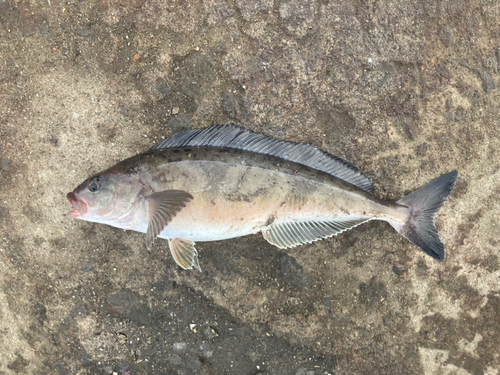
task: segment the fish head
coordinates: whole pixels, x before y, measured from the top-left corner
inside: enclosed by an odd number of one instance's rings
[[[88,178],[71,192],[66,195],[68,200],[73,206],[73,210],[68,214],[72,217],[87,221],[106,223],[111,222],[115,219],[122,217],[131,211],[136,202],[142,186],[138,180],[128,174],[112,173],[106,171]]]

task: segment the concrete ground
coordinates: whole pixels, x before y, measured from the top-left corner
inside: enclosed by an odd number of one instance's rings
[[[329,374],[500,374],[500,266],[499,262],[500,126],[500,2],[485,0],[398,1],[332,0],[244,0],[28,1],[0,0],[0,374],[281,374],[304,375]],[[373,179],[378,196],[395,200],[451,170],[460,170],[458,184],[436,220],[448,255],[443,263],[421,253],[385,223],[369,223],[331,239],[283,252],[258,236],[197,245],[203,272],[181,270],[174,264],[165,241],[157,241],[151,251],[145,250],[144,235],[71,219],[66,194],[91,174],[150,147],[162,138],[182,130],[233,122],[280,139],[311,143],[352,162]]]

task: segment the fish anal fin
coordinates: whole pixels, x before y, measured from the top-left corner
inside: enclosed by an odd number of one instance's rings
[[[334,220],[318,220],[296,221],[290,221],[273,224],[262,230],[263,235],[266,240],[272,244],[282,249],[289,248],[308,243],[311,243],[318,240],[334,236],[338,234],[370,220],[365,217],[351,217]]]
[[[171,253],[174,259],[179,266],[184,269],[188,269],[197,268],[201,273],[201,270],[198,259],[198,254],[195,248],[195,243],[192,241],[184,239],[169,239],[169,245]]]
[[[174,217],[193,199],[193,196],[187,192],[180,190],[167,190],[155,193],[154,193],[147,197],[149,204],[149,221],[146,236],[146,245],[149,250],[157,237]]]

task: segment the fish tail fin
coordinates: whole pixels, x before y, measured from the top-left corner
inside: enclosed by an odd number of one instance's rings
[[[433,257],[439,260],[445,260],[445,255],[444,246],[441,241],[436,227],[434,222],[436,214],[448,198],[455,185],[458,175],[458,171],[453,171],[440,177],[396,202],[398,204],[409,207],[411,211],[409,218],[405,224],[390,223],[400,234],[421,250]]]

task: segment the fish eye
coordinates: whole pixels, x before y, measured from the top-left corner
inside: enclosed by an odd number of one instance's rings
[[[95,177],[91,179],[88,184],[88,187],[91,192],[95,192],[99,190],[101,185],[101,181],[102,181],[100,177]]]

